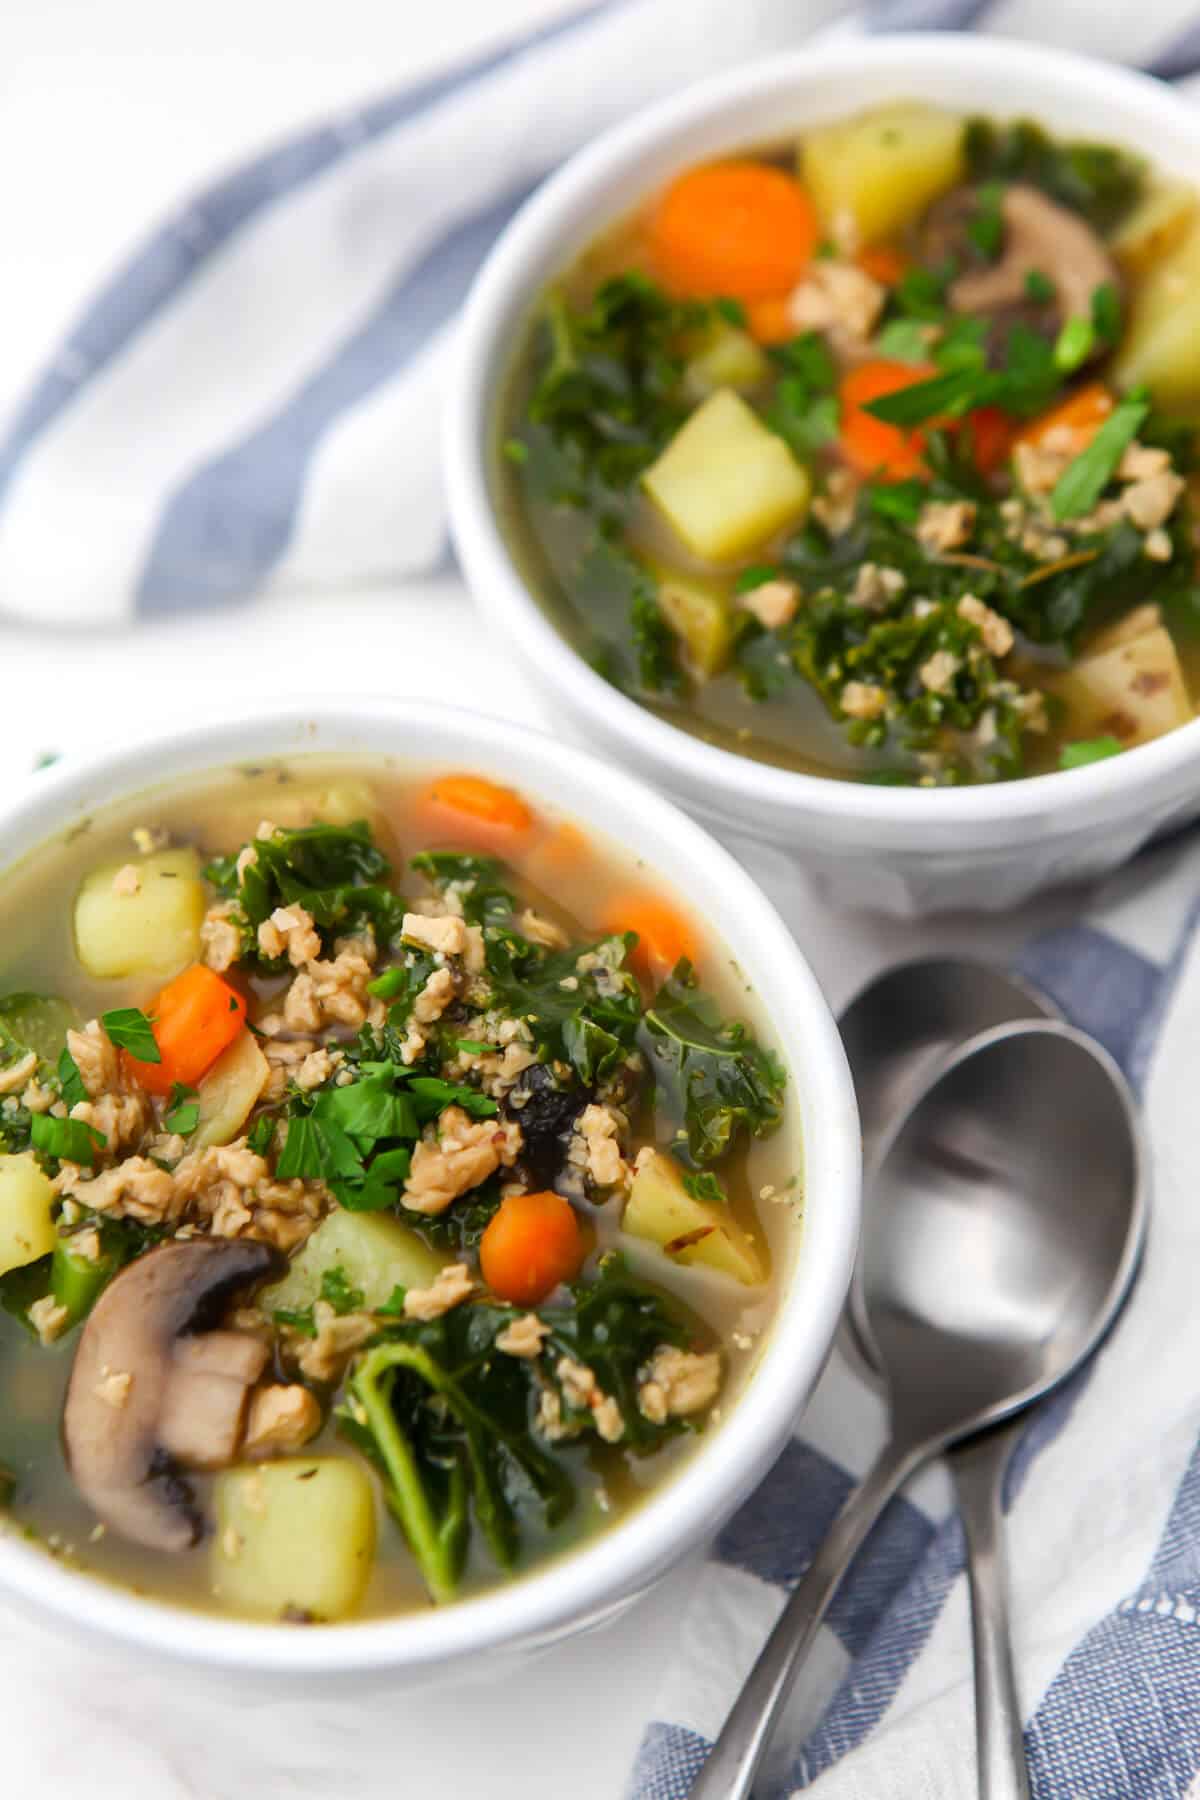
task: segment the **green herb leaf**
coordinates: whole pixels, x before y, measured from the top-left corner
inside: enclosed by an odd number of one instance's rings
[[[473,924],[502,923],[510,919],[515,903],[514,895],[507,883],[511,877],[507,866],[497,858],[444,851],[423,851],[412,858],[411,867],[428,878],[440,894],[453,896],[460,903],[464,918]]]
[[[1057,291],[1054,282],[1042,271],[1035,269],[1028,271],[1025,280],[1025,291],[1028,298],[1039,304],[1049,304],[1055,300]]]
[[[128,1007],[111,1010],[102,1014],[100,1022],[112,1043],[117,1047],[125,1050],[138,1061],[153,1064],[161,1063],[161,1053],[154,1037],[150,1019],[138,1008]]]
[[[918,364],[929,361],[930,350],[928,327],[922,320],[909,317],[902,317],[891,320],[878,335],[877,346],[881,355],[898,361]]]
[[[1119,292],[1113,283],[1107,282],[1100,285],[1092,292],[1091,317],[1097,341],[1105,345],[1114,346],[1119,342],[1122,332],[1122,308]]]
[[[1060,753],[1059,768],[1064,771],[1083,767],[1121,753],[1122,745],[1114,736],[1106,734],[1089,740],[1079,740],[1063,745]]]
[[[990,261],[998,257],[1004,241],[1004,225],[1002,208],[1005,189],[1003,183],[991,182],[981,185],[976,191],[974,212],[966,224],[967,235],[980,254]]]
[[[183,1083],[175,1082],[172,1087],[163,1122],[166,1131],[187,1137],[198,1128],[200,1120],[200,1105],[195,1089]]]
[[[1107,235],[1128,214],[1145,189],[1145,164],[1137,157],[1108,145],[1051,137],[1041,127],[1023,120],[1001,125],[975,117],[968,122],[965,145],[969,174],[974,181],[1029,182],[1086,219],[1102,235]]]
[[[1057,368],[1065,373],[1072,373],[1086,362],[1093,352],[1096,344],[1096,329],[1091,319],[1077,315],[1070,318],[1063,324],[1054,347],[1054,358]]]
[[[684,959],[663,986],[645,1016],[646,1039],[663,1099],[679,1124],[675,1148],[699,1168],[722,1157],[742,1130],[758,1138],[776,1130],[781,1120],[786,1074],[777,1058],[762,1046],[744,1022],[724,1019],[714,1001],[702,992],[691,964]]]
[[[342,1266],[336,1266],[325,1271],[322,1277],[320,1292],[321,1299],[332,1306],[336,1314],[342,1316],[361,1310],[366,1299],[363,1291],[352,1286]]]
[[[247,1144],[251,1151],[265,1157],[273,1142],[276,1121],[271,1115],[263,1113],[253,1124],[247,1136]]]
[[[236,900],[234,919],[241,929],[244,959],[274,967],[258,950],[257,929],[277,907],[300,905],[310,914],[326,946],[361,922],[371,922],[381,942],[387,942],[400,931],[404,902],[384,884],[391,872],[388,860],[374,843],[368,824],[361,821],[345,826],[318,824],[293,830],[281,830],[252,842],[255,855],[238,876],[236,855],[215,860],[204,873],[225,896]]]
[[[107,1145],[107,1135],[84,1121],[68,1118],[60,1118],[47,1113],[33,1115],[31,1123],[31,1139],[33,1147],[47,1157],[88,1167],[94,1163],[96,1149]]]
[[[56,1069],[62,1097],[69,1109],[88,1099],[88,1093],[74,1059],[69,1050],[64,1048],[59,1055]]]
[[[1089,444],[1067,467],[1052,492],[1052,508],[1056,519],[1062,520],[1089,513],[1100,498],[1106,485],[1113,476],[1125,450],[1134,439],[1149,413],[1148,403],[1135,399],[1128,399],[1121,402],[1105,420]]]

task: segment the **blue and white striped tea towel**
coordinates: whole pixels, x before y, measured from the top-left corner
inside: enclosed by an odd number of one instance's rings
[[[438,486],[436,402],[448,326],[487,247],[533,186],[579,144],[618,117],[688,81],[830,28],[859,28],[837,0],[579,0],[565,18],[450,75],[381,98],[288,140],[182,201],[81,308],[66,339],[0,429],[0,609],[38,623],[106,624],[280,590],[335,589],[430,569],[446,554],[445,524]],[[1077,0],[873,0],[867,26],[970,24],[1070,43],[1144,62],[1170,55],[1180,67],[1200,61],[1200,41],[1185,41],[1189,0],[1144,0],[1137,6]],[[22,279],[20,245],[11,246],[14,279]],[[21,353],[7,333],[0,356]]]
[[[1153,1152],[1153,1210],[1148,1252],[1129,1307],[1099,1358],[1033,1415],[1009,1468],[1006,1530],[1020,1689],[1034,1800],[1200,1800],[1200,1316],[1194,1303],[1200,1262],[1200,1210],[1196,1209],[1194,1093],[1200,1038],[1200,848],[1193,832],[1143,858],[1106,885],[1081,919],[1063,897],[1002,925],[944,921],[917,930],[837,919],[817,961],[839,1007],[861,983],[862,952],[874,963],[887,936],[891,955],[986,947],[1047,990],[1068,1017],[1106,1044],[1141,1093]],[[942,1470],[915,1482],[887,1509],[829,1614],[756,1793],[778,1800],[814,1786],[825,1800],[968,1800],[976,1793],[969,1625],[961,1530]],[[626,1800],[683,1800],[780,1609],[852,1485],[867,1469],[883,1439],[879,1400],[838,1351],[780,1462],[715,1543],[681,1622],[679,1658],[662,1685]],[[795,914],[794,881],[781,878],[778,903]]]

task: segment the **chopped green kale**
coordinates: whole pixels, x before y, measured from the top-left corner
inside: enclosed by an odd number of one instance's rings
[[[1142,160],[1109,145],[1055,139],[1029,120],[1000,125],[979,117],[969,120],[965,142],[969,176],[974,182],[1027,182],[1080,215],[1102,235],[1111,232],[1133,208],[1145,189],[1145,166]]]
[[[708,305],[673,301],[651,281],[633,271],[604,282],[586,306],[573,307],[561,291],[549,295],[536,353],[537,374],[528,405],[529,422],[547,432],[557,454],[554,498],[581,504],[592,491],[624,493],[651,463],[688,414],[688,402],[682,387],[685,359],[683,340],[712,317]],[[538,459],[534,455],[525,466],[534,471]]]
[[[338,1411],[342,1431],[381,1469],[387,1503],[397,1519],[435,1602],[452,1600],[462,1579],[473,1521],[498,1568],[511,1569],[521,1555],[523,1515],[535,1512],[546,1530],[562,1524],[576,1501],[569,1459],[573,1438],[596,1441],[593,1415],[570,1404],[554,1373],[561,1356],[587,1363],[602,1391],[618,1404],[624,1443],[635,1452],[650,1453],[682,1428],[677,1420],[658,1425],[643,1417],[637,1402],[638,1372],[660,1344],[686,1344],[694,1333],[662,1293],[630,1276],[618,1258],[605,1258],[594,1281],[572,1287],[570,1305],[544,1309],[540,1315],[551,1332],[537,1361],[496,1351],[495,1339],[518,1316],[515,1310],[485,1302],[463,1304],[435,1321],[388,1327],[384,1341],[364,1353],[351,1372],[348,1403]],[[545,1446],[534,1423],[544,1391],[553,1392],[566,1441],[554,1453]]]
[[[644,1036],[658,1088],[656,1103],[676,1124],[675,1152],[697,1169],[715,1162],[729,1149],[742,1131],[759,1138],[776,1130],[781,1120],[786,1074],[776,1055],[761,1045],[745,1022],[724,1019],[715,1001],[701,990],[692,965],[684,958],[663,985],[646,1014]]]
[[[375,844],[368,824],[362,821],[346,826],[319,824],[293,830],[279,830],[252,843],[254,854],[238,874],[239,853],[214,859],[204,873],[223,896],[236,902],[232,921],[241,931],[243,958],[275,969],[283,960],[263,957],[258,944],[258,928],[278,907],[301,906],[310,914],[327,948],[334,939],[368,922],[382,944],[400,932],[404,903],[386,884],[391,871],[387,858]]]
[[[464,917],[473,924],[504,923],[510,918],[515,904],[513,895],[506,883],[508,872],[506,865],[497,858],[446,851],[423,851],[411,859],[411,867],[428,878],[442,896],[451,895],[460,903]]]

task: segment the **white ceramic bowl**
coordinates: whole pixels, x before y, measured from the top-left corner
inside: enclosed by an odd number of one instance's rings
[[[783,922],[734,860],[674,807],[593,757],[502,721],[447,708],[368,700],[349,707],[299,707],[141,743],[134,748],[41,772],[0,813],[0,844],[5,866],[105,805],[187,775],[280,756],[354,753],[426,768],[479,767],[606,835],[692,897],[762,999],[790,1075],[790,1095],[802,1136],[807,1219],[794,1271],[755,1373],[728,1418],[675,1476],[616,1528],[527,1577],[444,1610],[307,1632],[222,1619],[144,1600],[68,1569],[14,1536],[0,1534],[0,1591],[77,1634],[113,1638],[156,1657],[180,1658],[220,1674],[332,1684],[340,1677],[415,1683],[471,1671],[584,1629],[619,1609],[710,1536],[754,1487],[782,1447],[830,1349],[851,1272],[859,1214],[859,1135],[851,1082],[837,1030],[818,986]]]
[[[962,790],[915,791],[832,781],[773,768],[704,743],[657,718],[613,689],[571,649],[527,590],[496,519],[498,404],[538,293],[598,233],[685,165],[789,135],[888,100],[921,98],[970,112],[1035,118],[1053,131],[1109,140],[1144,152],[1161,169],[1200,183],[1200,115],[1159,83],[1113,66],[1040,47],[984,38],[926,34],[855,42],[778,57],[689,89],[612,130],[567,163],[530,201],[502,237],[481,272],[466,308],[446,420],[445,460],[453,529],[465,573],[481,605],[521,656],[560,720],[660,785],[726,838],[753,838],[800,859],[840,900],[907,915],[957,908],[1005,909],[1045,886],[1100,874],[1124,861],[1158,831],[1200,811],[1200,721],[1149,745],[1079,771]]]

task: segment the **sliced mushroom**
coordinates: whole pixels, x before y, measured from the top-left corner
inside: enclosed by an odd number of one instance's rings
[[[1032,186],[1014,183],[1005,189],[1000,206],[1005,239],[999,261],[983,262],[966,229],[978,210],[978,191],[970,187],[956,188],[930,211],[923,230],[923,254],[934,264],[954,260],[963,271],[951,285],[947,295],[955,311],[1001,318],[1010,326],[1018,320],[1049,335],[1071,317],[1090,317],[1094,291],[1107,283],[1120,293],[1121,278],[1116,264],[1099,237],[1085,221]],[[1034,272],[1045,277],[1054,287],[1053,301],[1031,301],[1026,280]]]
[[[233,1460],[243,1431],[248,1396],[266,1361],[266,1348],[248,1335],[214,1329],[237,1291],[281,1273],[283,1258],[271,1247],[248,1240],[195,1239],[172,1241],[142,1256],[114,1280],[97,1303],[82,1333],[66,1398],[63,1433],[68,1464],[79,1491],[101,1521],[127,1539],[155,1549],[179,1551],[195,1543],[203,1526],[190,1487],[177,1472],[179,1464],[208,1469]]]

